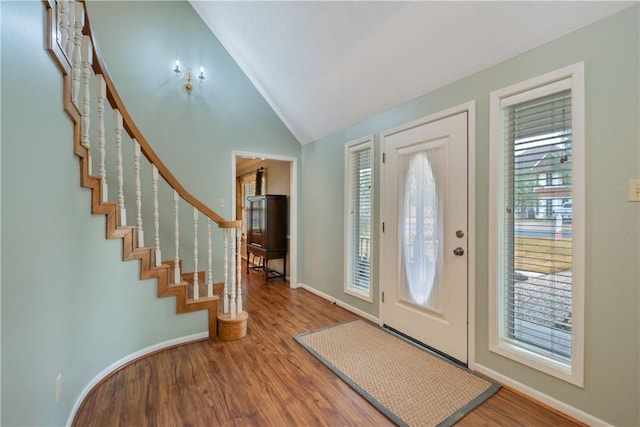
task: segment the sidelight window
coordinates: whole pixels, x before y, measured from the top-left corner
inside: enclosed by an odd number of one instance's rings
[[[584,162],[582,64],[491,93],[491,240],[490,263],[491,319],[490,350],[581,386],[583,372],[583,304],[584,270],[583,253],[584,231]]]
[[[371,281],[372,240],[373,192],[373,136],[348,143],[345,147],[345,282],[344,288],[345,292],[372,302]]]

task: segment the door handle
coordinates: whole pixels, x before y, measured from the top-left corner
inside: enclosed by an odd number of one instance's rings
[[[453,250],[454,255],[458,256],[462,256],[464,253],[464,249],[462,247],[458,247]]]

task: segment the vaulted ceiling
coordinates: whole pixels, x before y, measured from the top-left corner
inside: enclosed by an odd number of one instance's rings
[[[189,0],[194,8],[278,115],[302,144],[316,140],[386,109],[427,93],[557,38],[639,2],[636,1],[416,1],[351,1],[227,2]]]

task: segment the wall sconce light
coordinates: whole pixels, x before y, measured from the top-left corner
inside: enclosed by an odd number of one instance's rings
[[[196,76],[192,73],[191,68],[187,68],[186,72],[182,73],[179,66],[179,60],[175,60],[175,65],[174,72],[179,79],[185,79],[184,87],[187,93],[191,94],[193,87],[193,79],[197,78],[199,84],[203,83],[204,79],[205,79],[203,67],[200,67],[200,73]]]

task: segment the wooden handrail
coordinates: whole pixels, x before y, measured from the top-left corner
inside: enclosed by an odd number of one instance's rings
[[[130,137],[137,140],[140,145],[143,154],[151,164],[155,165],[159,173],[171,188],[177,191],[181,198],[196,208],[202,213],[218,224],[222,228],[226,228],[230,225],[220,225],[237,221],[227,221],[221,216],[207,206],[187,191],[170,171],[152,148],[134,122],[119,95],[111,78],[104,61],[92,29],[85,0],[76,0],[82,4],[85,12],[85,22],[83,34],[89,36],[91,40],[93,48],[93,69],[95,73],[103,75],[107,90],[107,98],[112,108],[117,109],[122,115],[124,128]]]
[[[242,226],[242,220],[232,220],[230,221],[223,221],[218,223],[219,228],[238,228]]]
[[[238,319],[246,325],[240,331],[246,333],[247,312],[243,311],[240,271],[240,252],[236,251],[229,260],[228,240],[231,239],[231,249],[240,239],[241,220],[226,221],[220,216],[186,191],[155,153],[134,123],[117,92],[106,68],[86,15],[87,4],[82,0],[70,3],[85,12],[84,21],[74,18],[73,46],[68,43],[63,47],[58,38],[60,16],[68,18],[69,8],[58,12],[61,3],[56,4],[55,0],[42,0],[46,10],[46,30],[45,41],[46,49],[63,75],[63,107],[73,123],[73,152],[79,159],[81,186],[91,189],[91,213],[104,214],[106,218],[106,237],[121,239],[123,247],[123,260],[140,260],[140,280],[156,278],[159,297],[176,297],[176,313],[183,313],[206,309],[209,313],[209,337],[213,339],[218,336],[219,296],[213,295],[212,256],[212,246],[209,221],[207,222],[209,251],[209,277],[207,285],[207,297],[198,298],[198,290],[193,290],[193,298],[189,297],[188,285],[183,279],[180,270],[173,267],[181,264],[181,259],[163,263],[160,251],[158,232],[157,183],[159,175],[173,188],[175,193],[194,207],[194,243],[195,275],[201,275],[197,270],[197,216],[200,212],[225,230],[224,237],[225,282],[220,284],[224,286],[225,311],[219,316],[236,331]],[[126,226],[124,219],[126,215],[122,200],[122,164],[118,158],[119,203],[109,202],[102,192],[106,190],[104,172],[99,176],[92,175],[90,171],[91,158],[88,144],[83,145],[81,127],[82,116],[77,97],[80,76],[84,79],[84,95],[88,94],[86,65],[91,62],[94,73],[102,75],[107,93],[102,88],[98,91],[101,99],[105,94],[111,107],[116,110],[116,146],[121,142],[120,132],[124,128],[133,141],[137,141],[135,157],[138,163],[141,151],[151,164],[153,169],[155,247],[145,247],[141,238],[142,226]],[[83,24],[82,36],[91,39],[93,61],[78,58],[80,23]],[[230,339],[237,339],[243,336],[220,332]],[[82,76],[77,74],[79,62],[83,64]],[[99,115],[99,130],[104,127],[102,115]],[[63,40],[69,33],[69,25],[65,25]],[[227,268],[231,265],[231,278],[227,281]],[[73,49],[73,67],[69,51]],[[98,111],[102,111],[102,102],[98,102]],[[138,215],[140,210],[139,197],[137,193]],[[199,286],[199,282],[194,280],[191,286]],[[103,167],[102,148],[100,143],[101,155],[101,166]],[[133,167],[139,174],[139,164]],[[135,189],[139,192],[139,181]]]

